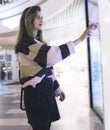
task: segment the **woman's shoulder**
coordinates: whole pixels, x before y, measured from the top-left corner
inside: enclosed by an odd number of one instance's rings
[[[28,37],[24,37],[20,40],[19,44],[23,44],[28,47],[29,46],[36,43],[36,41],[32,38]]]

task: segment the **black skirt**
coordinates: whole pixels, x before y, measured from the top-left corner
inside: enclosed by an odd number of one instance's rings
[[[28,120],[28,123],[33,126],[36,125],[47,125],[54,121],[59,120],[60,118],[60,117],[56,101],[54,95],[53,86],[53,82],[51,78],[44,78],[37,86],[36,84],[36,88],[34,88],[31,86],[26,87],[24,90],[24,102],[27,116]]]

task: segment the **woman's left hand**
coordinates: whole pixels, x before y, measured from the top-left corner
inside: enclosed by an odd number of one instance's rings
[[[62,101],[64,101],[65,97],[65,93],[63,91],[61,92],[60,92],[58,96],[60,96],[59,100]]]

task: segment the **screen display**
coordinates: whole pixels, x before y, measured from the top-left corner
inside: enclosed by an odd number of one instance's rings
[[[89,68],[90,74],[89,72],[90,80],[90,86],[91,106],[94,111],[97,112],[100,117],[103,118],[103,91],[102,74],[102,70],[101,55],[100,38],[100,28],[98,9],[98,3],[94,1],[94,2],[90,0],[86,0],[86,5],[87,11],[86,9],[87,17],[87,24],[88,26],[93,23],[97,25],[97,28],[94,30],[93,31],[90,38],[88,40],[89,44],[88,42],[89,50],[88,48],[89,60]]]

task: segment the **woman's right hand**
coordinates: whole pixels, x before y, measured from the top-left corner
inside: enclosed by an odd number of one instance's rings
[[[82,34],[79,39],[81,40],[79,41],[83,41],[84,39],[89,37],[93,31],[94,30],[96,29],[98,24],[91,24]]]
[[[79,38],[74,41],[73,40],[74,45],[76,45],[83,41],[84,39],[90,37],[92,32],[97,28],[98,24],[97,23],[95,24],[91,24],[82,34]]]

